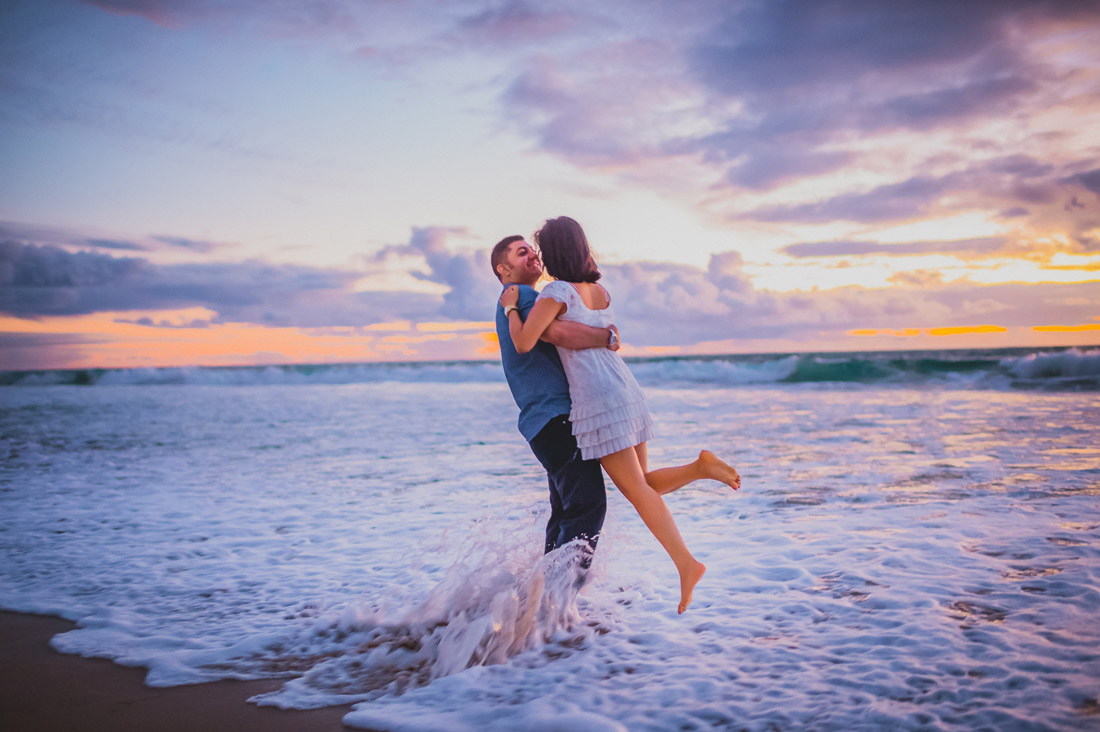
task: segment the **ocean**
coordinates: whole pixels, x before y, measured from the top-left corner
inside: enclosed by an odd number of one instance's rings
[[[679,616],[676,568],[609,481],[609,515],[591,570],[582,578],[573,547],[541,555],[547,505],[546,477],[516,429],[517,412],[497,362],[0,372],[0,608],[71,618],[78,627],[53,639],[56,650],[148,668],[148,685],[169,686],[229,678],[281,678],[283,686],[253,702],[292,709],[356,703],[345,724],[393,732],[436,730],[1075,730],[1100,728],[1100,351],[1090,348],[689,357],[629,360],[653,410],[657,438],[650,444],[650,468],[686,462],[708,448],[741,470],[744,487],[736,493],[716,482],[698,482],[665,497],[690,549],[708,568],[687,613]]]

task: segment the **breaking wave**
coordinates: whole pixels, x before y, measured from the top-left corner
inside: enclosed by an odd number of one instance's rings
[[[983,349],[944,351],[821,353],[809,354],[748,354],[709,356],[681,356],[627,359],[636,378],[647,387],[730,387],[765,384],[938,385],[974,388],[1061,389],[1100,390],[1100,348],[1071,348],[1067,349]],[[504,382],[499,361],[432,362],[116,369],[86,369],[0,372],[0,386],[55,386],[190,385],[236,386],[402,382],[443,383],[477,383]]]

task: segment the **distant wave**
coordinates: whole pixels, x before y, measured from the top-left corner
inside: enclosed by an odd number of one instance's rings
[[[78,385],[82,386],[165,385],[257,386],[268,385],[335,384],[386,382],[423,382],[442,383],[487,382],[503,380],[503,373],[499,362],[413,362],[322,365],[283,365],[227,367],[177,367],[122,369],[85,369],[13,372],[0,372],[0,386]]]
[[[981,388],[1100,389],[1100,349],[1070,349],[1039,351],[1032,349],[999,349],[903,352],[865,352],[772,356],[754,355],[636,360],[630,365],[639,382],[649,385],[699,385],[732,386],[774,383],[799,384],[895,384],[913,386],[922,384]]]
[[[1100,349],[1017,349],[941,351],[873,352],[662,357],[629,359],[632,371],[643,385],[655,387],[733,387],[758,384],[936,385],[975,388],[1060,389],[1100,390]],[[503,372],[499,361],[455,361],[451,362],[378,363],[325,365],[285,365],[242,367],[199,367],[17,371],[0,372],[0,386],[55,386],[186,385],[243,386],[401,382],[454,383],[503,382]]]

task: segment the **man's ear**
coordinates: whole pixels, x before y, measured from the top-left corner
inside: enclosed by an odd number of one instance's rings
[[[507,264],[502,262],[496,265],[496,270],[498,275],[498,279],[501,279],[509,273],[510,269]]]

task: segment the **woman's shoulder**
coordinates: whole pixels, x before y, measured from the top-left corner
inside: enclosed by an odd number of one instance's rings
[[[562,302],[566,302],[569,297],[570,293],[575,291],[569,283],[559,280],[552,280],[545,285],[540,293],[539,298],[551,297]]]

